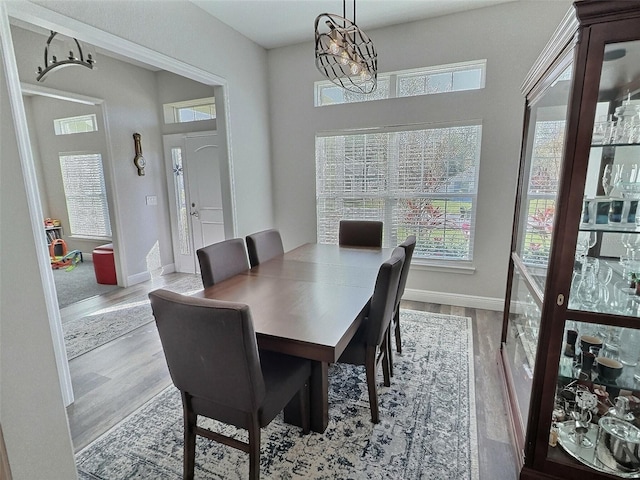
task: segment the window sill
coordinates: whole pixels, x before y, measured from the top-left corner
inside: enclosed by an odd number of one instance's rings
[[[472,262],[460,261],[457,262],[453,261],[441,261],[441,262],[430,260],[412,259],[411,266],[412,269],[426,271],[433,271],[437,272],[458,274],[471,275],[475,274],[476,269]]]
[[[69,238],[71,238],[81,240],[105,242],[112,242],[112,237],[89,236],[80,235],[70,235]]]

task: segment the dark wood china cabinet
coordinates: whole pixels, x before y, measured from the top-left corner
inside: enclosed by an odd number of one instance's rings
[[[640,31],[640,1],[582,0],[574,4],[525,80],[526,111],[502,333],[501,358],[512,426],[520,464],[520,478],[595,479],[640,478],[640,244]]]

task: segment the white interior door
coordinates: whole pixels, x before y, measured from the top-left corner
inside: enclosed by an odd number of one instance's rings
[[[192,273],[200,272],[195,251],[203,246],[220,241],[225,239],[223,209],[221,188],[220,157],[216,133],[207,132],[203,134],[164,135],[165,153],[169,181],[168,186],[171,205],[172,231],[175,267],[177,272]]]

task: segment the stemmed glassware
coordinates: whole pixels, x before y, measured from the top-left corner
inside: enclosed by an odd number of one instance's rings
[[[607,164],[604,169],[602,176],[601,182],[602,186],[605,196],[610,196],[612,190],[614,185],[612,176],[613,164]]]
[[[640,265],[640,235],[633,233],[625,233],[621,235],[621,242],[625,249],[625,254],[620,256],[620,263],[623,267],[625,273],[638,273]]]

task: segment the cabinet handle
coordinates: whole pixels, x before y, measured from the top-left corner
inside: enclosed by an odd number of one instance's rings
[[[562,306],[564,303],[564,296],[563,294],[559,294],[556,302],[558,306]]]

